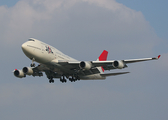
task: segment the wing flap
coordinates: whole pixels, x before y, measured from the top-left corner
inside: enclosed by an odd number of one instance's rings
[[[116,73],[109,73],[99,74],[104,77],[105,77],[118,75],[130,73],[131,72],[120,72]]]

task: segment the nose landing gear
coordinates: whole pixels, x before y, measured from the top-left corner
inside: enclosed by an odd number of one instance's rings
[[[29,65],[32,67],[35,67],[35,63]]]
[[[35,62],[34,64],[35,59],[33,57],[32,59],[32,63],[30,65],[31,67],[35,67]]]

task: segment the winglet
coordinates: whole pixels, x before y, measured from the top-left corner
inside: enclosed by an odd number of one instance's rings
[[[160,54],[158,57],[158,60],[161,56]]]
[[[158,60],[161,56],[161,55],[158,55],[158,56],[151,59]]]

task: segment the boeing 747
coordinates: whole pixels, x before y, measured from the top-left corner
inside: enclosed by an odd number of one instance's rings
[[[107,60],[108,52],[109,51],[104,50],[101,54],[96,61],[79,61],[64,54],[60,51],[50,45],[47,44],[43,42],[33,38],[30,38],[28,41],[23,44],[22,45],[22,49],[24,53],[32,62],[30,66],[31,67],[25,67],[21,70],[15,69],[13,72],[15,76],[19,78],[23,78],[27,75],[38,76],[43,76],[43,72],[44,72],[49,80],[49,83],[54,83],[54,78],[59,78],[62,83],[67,82],[68,78],[71,82],[74,82],[78,80],[95,80],[106,79],[106,77],[130,73],[128,72],[107,73],[104,72],[105,70],[120,69],[127,67],[127,64],[132,63],[146,61],[153,60],[157,60],[160,58],[160,54],[158,57],[148,58],[137,59],[119,60]],[[36,67],[34,62],[38,62],[40,64]]]

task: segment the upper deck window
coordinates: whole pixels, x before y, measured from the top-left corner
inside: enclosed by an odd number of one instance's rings
[[[27,41],[36,41],[34,39],[30,39]]]

